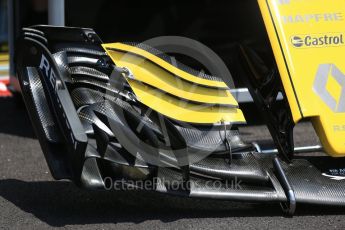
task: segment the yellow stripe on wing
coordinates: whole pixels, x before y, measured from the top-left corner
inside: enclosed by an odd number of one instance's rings
[[[228,122],[233,124],[244,123],[246,122],[243,114],[240,109],[227,107],[218,106],[200,105],[194,104],[184,101],[179,100],[164,93],[159,90],[134,80],[127,79],[131,87],[136,95],[142,103],[156,111],[166,116],[176,120],[185,122],[201,124],[214,124],[222,122]]]
[[[115,51],[108,51],[109,54],[118,67],[125,67],[131,70],[136,80],[140,81],[180,98],[190,101],[198,103],[216,104],[233,107],[238,107],[238,103],[232,95],[229,90],[213,88],[209,88],[194,84],[176,77],[172,74],[164,69],[141,57],[123,52]]]
[[[158,65],[177,76],[189,82],[209,87],[212,87],[226,89],[229,87],[222,81],[219,81],[204,79],[186,72],[172,65],[164,60],[149,52],[145,50],[138,48],[138,47],[125,44],[121,43],[111,43],[107,44],[102,45],[105,50],[106,50],[109,55],[109,50],[116,50],[135,54],[145,58]]]

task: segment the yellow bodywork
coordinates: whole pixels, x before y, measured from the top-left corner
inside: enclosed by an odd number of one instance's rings
[[[345,0],[258,0],[281,77],[295,123],[304,118],[310,118],[327,153],[333,156],[345,156],[345,61]]]
[[[192,123],[203,124],[212,124],[224,122],[231,123],[246,123],[242,111],[238,108],[238,104],[232,95],[224,82],[209,80],[198,77],[184,71],[178,68],[149,52],[138,47],[119,43],[103,44],[104,48],[115,64],[119,67],[125,67],[133,74],[132,78],[127,75],[124,76],[135,94],[141,102],[156,111],[166,116],[176,120]]]

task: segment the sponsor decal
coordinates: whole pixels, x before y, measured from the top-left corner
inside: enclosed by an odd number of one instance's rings
[[[45,75],[49,80],[52,86],[55,91],[57,90],[57,84],[56,75],[54,71],[51,67],[51,66],[46,57],[42,54],[40,65],[39,67]]]
[[[313,87],[313,90],[332,111],[336,113],[345,113],[345,76],[343,72],[334,64],[320,64],[317,72]],[[339,98],[334,98],[331,93],[327,89],[327,84],[330,78],[332,78],[338,83],[341,88],[341,90]]]
[[[298,2],[296,3],[301,2],[306,2],[304,1],[310,2],[314,0],[275,0],[279,3],[277,4],[284,5],[289,5],[291,3]]]
[[[289,5],[291,3],[295,3],[306,2],[311,3],[315,0],[276,0],[279,5]],[[325,0],[325,2],[328,2],[332,0],[330,0]],[[337,1],[339,0],[335,0],[333,1]]]
[[[334,132],[345,132],[345,125],[334,125],[333,128]]]
[[[290,0],[277,0],[279,4],[283,5],[284,4],[288,4],[292,1]]]
[[[60,80],[57,79],[57,76],[53,69],[53,68],[44,54],[42,54],[39,67],[41,71],[46,78],[49,79],[49,82],[56,95],[58,94],[58,90],[62,88],[62,84],[61,84]],[[77,149],[77,144],[78,144],[74,137],[70,124],[67,118],[67,116],[64,110],[60,100],[58,96],[56,96],[57,108],[58,109],[59,109],[62,114],[62,118],[64,119],[66,127],[67,128],[70,135],[67,135],[67,137],[71,143],[72,143],[75,150]]]
[[[333,46],[341,46],[345,45],[344,37],[344,33],[333,33],[331,34],[320,34],[300,35],[295,35],[291,37],[291,44],[296,48],[319,48]]]
[[[329,175],[325,173],[322,173],[322,175],[331,179],[331,180],[342,181],[340,180],[345,180],[345,176],[339,176]]]
[[[282,22],[286,23],[284,24],[305,23],[311,23],[330,22],[344,21],[344,17],[343,13],[339,12],[327,12],[329,13],[311,14],[303,14],[289,15],[285,15],[281,16]]]
[[[340,181],[345,180],[345,168],[340,168],[342,169],[330,169],[328,173],[322,173],[322,175],[331,179],[332,180]]]
[[[336,113],[345,113],[345,75],[336,65],[332,64],[321,64],[318,69],[315,81],[314,80],[313,90],[328,107],[331,110]],[[334,81],[341,87],[337,90],[341,90],[339,96],[332,96],[331,92],[327,88],[328,81],[333,77]],[[339,180],[339,177],[337,175],[342,174],[341,176],[344,177],[345,175],[345,169],[340,170],[340,171],[330,170],[332,175],[323,174],[324,176],[328,176],[333,178],[333,180]],[[338,124],[332,126],[334,133],[340,133],[345,132],[345,124]],[[345,178],[341,178],[341,180],[345,179]],[[334,175],[337,173],[336,177]]]
[[[299,48],[304,46],[304,41],[301,36],[294,36],[291,38],[291,42],[293,46]]]
[[[281,18],[282,22],[287,23],[285,24],[292,23],[309,23],[330,22],[344,21],[344,16],[343,12],[336,11],[334,12],[318,12],[310,14],[294,14],[282,15]],[[313,0],[276,0],[277,4],[281,6],[288,6],[292,3],[313,3]],[[325,4],[330,4],[328,3],[332,0],[325,0]],[[338,0],[333,0],[336,1],[340,1]]]

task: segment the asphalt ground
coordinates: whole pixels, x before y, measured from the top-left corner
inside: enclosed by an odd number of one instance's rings
[[[68,181],[54,181],[50,174],[38,142],[32,130],[31,125],[25,110],[22,105],[17,105],[14,99],[0,99],[0,157],[1,161],[0,172],[0,229],[36,229],[57,228],[74,229],[78,228],[89,229],[107,229],[111,228],[122,229],[345,229],[345,209],[315,206],[298,206],[296,215],[292,218],[282,216],[279,205],[273,204],[252,204],[207,200],[199,200],[185,199],[145,192],[98,192],[81,190]],[[296,145],[317,143],[317,137],[309,124],[302,124],[296,128]],[[253,126],[240,129],[246,140],[270,139],[267,129],[263,126]]]

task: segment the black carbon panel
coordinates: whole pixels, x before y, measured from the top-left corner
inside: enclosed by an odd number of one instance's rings
[[[257,202],[285,202],[286,198],[280,194],[277,193],[273,188],[267,187],[263,187],[246,184],[242,182],[236,188],[236,179],[232,184],[224,185],[223,187],[215,186],[211,186],[207,182],[200,180],[192,181],[192,185],[190,197],[198,198],[202,198],[207,196],[214,199],[225,199],[234,201]]]
[[[84,55],[101,56],[106,56],[106,53],[104,52],[91,49],[85,48],[79,47],[81,48],[73,47],[64,47],[62,48],[58,48],[59,51],[66,51],[68,53],[79,54]]]
[[[65,52],[57,52],[52,55],[56,63],[58,68],[61,73],[61,77],[62,76],[64,80],[69,79],[70,68],[69,68],[67,56]]]
[[[94,122],[94,121],[90,119],[87,115],[80,113],[78,113],[79,118],[84,129],[86,134],[89,135],[95,134],[94,133],[92,125]]]
[[[31,92],[33,99],[33,101],[41,123],[48,141],[56,143],[59,141],[58,131],[55,125],[56,125],[52,116],[52,114],[47,102],[46,98],[40,78],[38,73],[36,69],[32,67],[28,67],[27,69],[29,82],[31,88]]]
[[[116,97],[117,95],[112,96],[112,95],[95,90],[91,89],[85,88],[80,87],[73,90],[71,94],[76,107],[78,108],[82,106],[89,105],[100,102],[103,102],[107,100],[113,103],[117,104],[128,111],[134,111],[133,107],[128,103],[120,98]],[[135,110],[136,114],[137,113],[139,112]]]
[[[79,112],[78,110],[78,115],[80,119],[82,122],[85,132],[86,132],[89,134],[95,134],[93,125],[95,125],[99,128],[101,129],[109,135],[107,136],[109,136],[113,137],[114,135],[112,131],[95,115],[94,111],[98,111],[91,108],[89,107],[91,106],[84,106]]]
[[[87,188],[94,189],[104,189],[105,187],[104,182],[101,175],[101,172],[97,163],[97,160],[94,158],[89,158],[85,160],[82,171],[81,176],[81,182],[82,186]]]
[[[184,138],[189,147],[196,149],[202,149],[206,151],[218,152],[223,151],[227,151],[227,150],[224,144],[225,134],[224,130],[222,130],[222,127],[197,127],[186,126],[184,127],[176,125],[176,127]],[[236,149],[243,148],[247,146],[240,138],[238,130],[229,130],[229,128],[226,132],[226,136],[232,148],[232,151],[236,151]]]
[[[210,180],[205,180],[192,176],[190,179],[190,191],[186,194],[186,191],[173,190],[170,188],[176,188],[176,184],[182,183],[182,177],[180,173],[171,169],[165,168],[158,168],[158,179],[157,188],[156,188],[158,192],[174,194],[186,195],[195,198],[207,198],[227,200],[237,201],[254,202],[285,202],[286,198],[284,194],[280,191],[277,192],[273,187],[267,186],[256,186],[249,184],[243,182],[236,179],[227,183],[223,183],[220,181]]]
[[[92,110],[88,109],[88,107],[84,107],[86,108],[82,108],[79,112],[78,110],[78,117],[79,117],[81,121],[85,131],[88,133],[93,133],[93,129],[92,125],[96,123],[96,121],[94,113],[93,114]]]
[[[336,180],[326,176],[322,175],[324,171],[320,169],[305,159],[297,159],[287,166],[286,164],[283,165],[287,176],[294,190],[297,203],[303,203],[325,205],[330,205],[345,206],[345,177],[340,180]],[[344,168],[345,164],[341,167]],[[330,168],[332,167],[330,164]]]
[[[190,166],[190,170],[199,174],[207,176],[211,176],[223,179],[232,179],[236,177],[241,180],[253,182],[258,183],[265,183],[269,181],[269,176],[267,172],[259,162],[257,158],[250,153],[246,153],[248,154],[243,154],[241,159],[233,159],[231,165],[223,158],[207,158],[201,161]]]
[[[178,61],[174,58],[154,48],[149,46],[142,43],[135,43],[131,42],[133,43],[123,43],[133,46],[137,47],[146,51],[162,59],[172,65],[188,73],[200,78],[209,80],[218,81],[224,81],[219,77],[213,76],[203,73],[205,72],[198,71]]]
[[[139,116],[138,112],[125,102],[119,99],[114,102],[110,102],[105,100],[102,102],[90,105],[88,108],[98,112],[105,115],[110,118],[114,117],[114,112],[112,106],[119,106],[126,111],[131,113],[139,117]]]
[[[85,119],[89,121],[95,121],[94,116],[94,111],[96,111],[102,114],[111,119],[114,119],[115,115],[114,114],[113,106],[119,106],[124,109],[124,112],[128,112],[139,119],[142,120],[142,123],[148,126],[158,134],[162,133],[161,132],[159,128],[150,120],[146,117],[141,117],[139,113],[129,105],[125,102],[119,99],[114,102],[105,101],[93,104],[82,109],[79,113],[83,119]]]
[[[77,75],[81,75],[84,77],[89,77],[94,78],[98,80],[105,81],[109,81],[109,79],[108,75],[97,70],[96,69],[84,66],[72,66],[74,67],[70,67],[70,74],[73,76]]]
[[[137,110],[125,101],[119,98],[114,97],[108,94],[105,94],[95,90],[84,88],[78,88],[73,90],[72,95],[73,100],[77,108],[86,105],[93,105],[89,108],[101,113],[110,117],[112,117],[112,106],[119,106],[128,112],[142,120],[147,124],[150,124],[158,133],[158,127],[153,124],[146,116],[141,116],[139,111]]]
[[[90,89],[84,88],[77,88],[72,91],[71,95],[74,103],[77,108],[82,107],[80,106],[90,105],[95,103],[102,102],[105,100],[104,97],[102,97],[100,93],[97,93],[97,91],[94,91]]]
[[[98,81],[92,79],[82,78],[73,78],[72,81],[75,85],[81,85],[99,90],[104,91],[115,94],[119,94],[120,95],[122,94],[121,91],[113,87],[109,84],[104,82]]]

